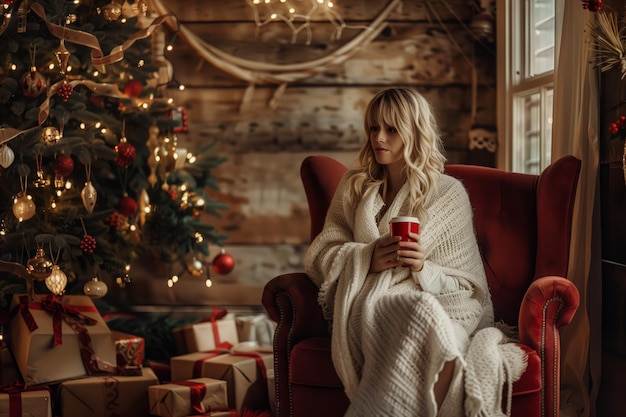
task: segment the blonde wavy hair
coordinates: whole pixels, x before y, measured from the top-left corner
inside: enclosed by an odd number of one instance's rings
[[[357,164],[350,179],[351,184],[348,188],[348,198],[351,203],[358,201],[368,190],[381,184],[386,188],[388,172],[385,166],[377,163],[370,139],[371,128],[375,126],[389,126],[396,129],[404,145],[403,152],[405,164],[403,172],[409,187],[410,211],[407,215],[417,216],[422,222],[428,219],[425,208],[435,196],[436,186],[443,171],[446,160],[443,145],[435,116],[431,105],[420,93],[408,88],[390,88],[376,94],[367,106],[364,116],[364,127],[367,139],[364,143],[358,155]]]

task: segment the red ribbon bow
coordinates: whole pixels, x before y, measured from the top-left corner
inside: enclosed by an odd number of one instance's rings
[[[108,374],[114,372],[114,367],[101,361],[97,356],[93,348],[89,334],[85,326],[91,326],[97,324],[97,320],[81,313],[86,312],[98,313],[97,309],[93,306],[73,306],[62,302],[53,295],[48,295],[39,302],[28,303],[28,296],[20,296],[19,303],[13,313],[20,311],[22,316],[31,332],[37,329],[38,327],[30,311],[31,308],[47,311],[52,315],[53,339],[53,348],[62,344],[62,321],[66,322],[78,336],[81,358],[86,370],[89,375],[100,374]]]
[[[22,404],[21,393],[27,391],[46,391],[50,392],[50,390],[47,386],[27,387],[24,383],[16,382],[9,385],[0,386],[0,392],[5,393],[9,395],[9,417],[22,417]]]
[[[41,308],[51,314],[53,318],[54,341],[53,346],[57,346],[62,344],[62,321],[65,321],[73,330],[78,332],[80,345],[82,345],[90,343],[90,339],[84,325],[91,326],[97,324],[97,320],[82,314],[83,309],[60,302],[53,295],[49,295],[40,302]],[[95,311],[95,308],[87,307],[87,311]]]
[[[225,349],[230,350],[233,346],[230,342],[226,341],[221,341],[218,328],[217,321],[225,317],[228,311],[224,309],[219,309],[214,305],[212,315],[207,318],[202,320],[201,322],[210,322],[212,326],[214,336],[215,344],[216,349]]]
[[[206,386],[204,383],[188,381],[176,381],[172,383],[177,385],[186,386],[190,388],[190,400],[192,408],[195,413],[193,414],[199,415],[203,414],[207,411],[212,411],[210,410],[205,410],[203,406],[202,401],[206,393]]]

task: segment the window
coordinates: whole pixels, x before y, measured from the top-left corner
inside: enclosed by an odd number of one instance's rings
[[[498,153],[498,167],[517,172],[539,174],[551,161],[554,69],[556,56],[557,34],[556,2],[562,0],[513,0],[498,3],[498,89],[499,111],[498,118],[500,145]]]

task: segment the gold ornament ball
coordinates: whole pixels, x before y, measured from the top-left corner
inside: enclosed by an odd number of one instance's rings
[[[193,217],[198,217],[201,213],[205,211],[206,203],[205,199],[200,195],[194,192],[189,192],[189,204],[192,208],[192,213]]]
[[[192,276],[197,277],[201,276],[205,273],[203,264],[201,261],[194,257],[187,265],[187,270]]]
[[[100,10],[100,12],[105,19],[110,22],[118,19],[122,14],[122,6],[118,3],[114,1],[104,6]]]
[[[19,222],[25,221],[30,219],[34,216],[36,212],[36,208],[31,196],[21,192],[14,198],[13,207],[13,213]]]
[[[43,129],[41,136],[43,142],[48,145],[52,145],[58,142],[60,138],[60,134],[57,128],[53,126],[48,126]]]
[[[45,256],[45,252],[43,248],[37,248],[35,256],[27,261],[26,269],[28,274],[34,279],[38,281],[42,281],[46,279],[51,273],[53,268],[53,262]]]

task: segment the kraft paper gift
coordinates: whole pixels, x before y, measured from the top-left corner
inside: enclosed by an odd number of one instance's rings
[[[221,353],[217,352],[201,352],[171,357],[172,379],[177,380],[183,380],[193,378],[204,377],[223,380],[227,382],[229,408],[241,411],[246,407],[253,409],[269,409],[269,405],[267,381],[267,369],[273,369],[273,354],[264,352],[250,352]]]
[[[196,378],[183,381],[176,381],[159,385],[150,386],[148,391],[150,407],[150,414],[162,417],[183,417],[194,414],[202,414],[208,412],[228,410],[227,395],[227,382],[209,378]]]
[[[172,330],[178,351],[181,354],[197,352],[210,350],[218,348],[229,348],[239,342],[237,328],[235,319],[233,315],[228,315],[220,319],[196,323],[176,328]]]
[[[22,294],[13,294],[11,309],[13,316],[10,323],[10,332],[9,345],[25,384],[29,386],[56,382],[97,373],[111,373],[115,371],[116,353],[110,330],[89,297],[78,295],[68,295],[60,297],[48,296],[29,303],[27,297]]]
[[[0,387],[0,417],[52,417],[51,397],[50,390],[46,387],[27,388],[23,385],[20,387],[14,387],[6,386]]]
[[[148,387],[158,384],[158,379],[150,368],[144,367],[142,376],[99,376],[82,378],[61,382],[59,389],[59,399],[60,417],[80,417],[145,416],[149,415],[149,408]]]

